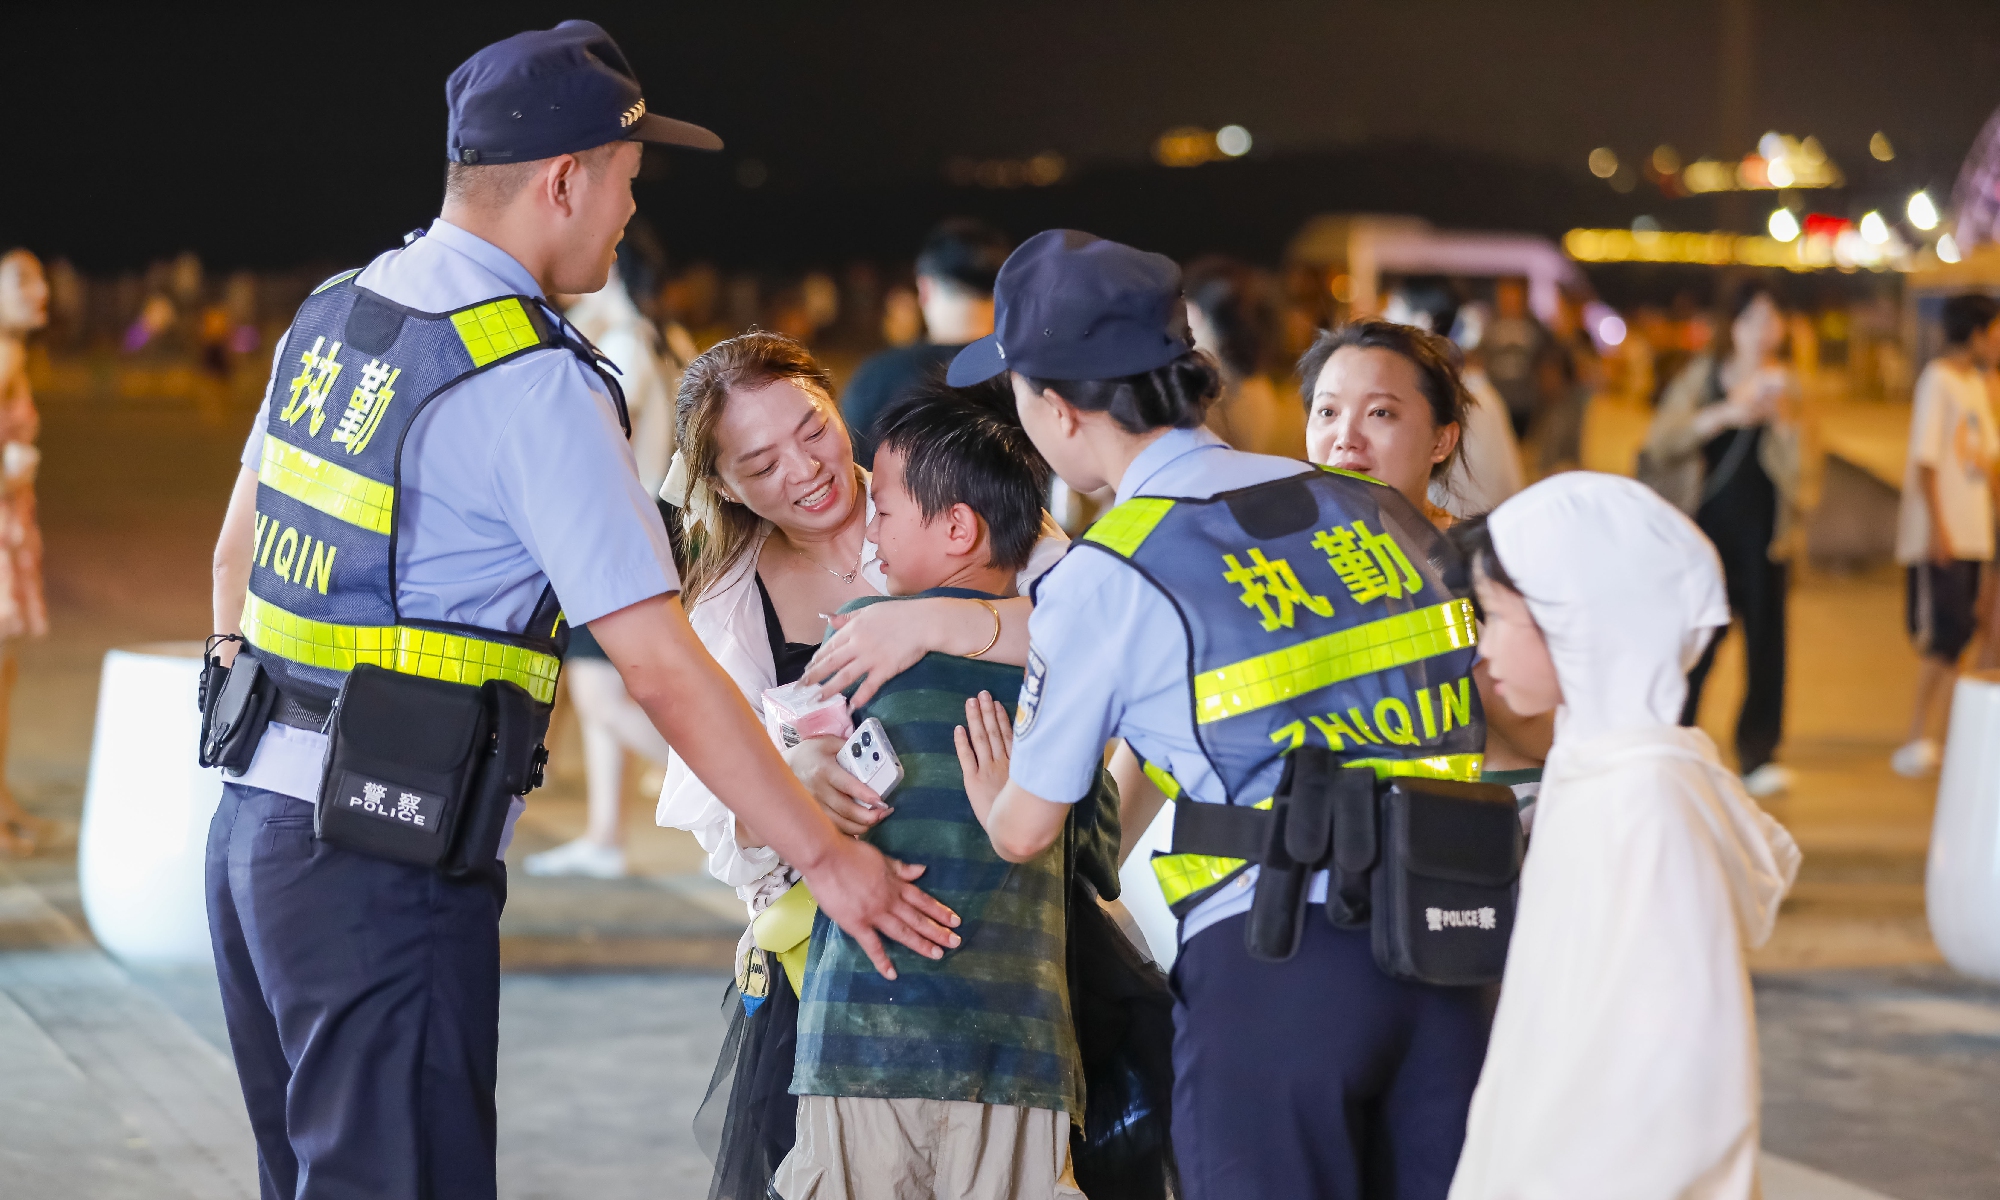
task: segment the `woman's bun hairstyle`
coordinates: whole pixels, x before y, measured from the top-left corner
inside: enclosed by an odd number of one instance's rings
[[[1208,354],[1190,349],[1174,361],[1145,373],[1105,380],[1046,380],[1028,377],[1027,381],[1035,391],[1052,390],[1080,410],[1108,413],[1127,433],[1139,434],[1162,428],[1195,428],[1204,422],[1208,409],[1222,392],[1220,368]]]

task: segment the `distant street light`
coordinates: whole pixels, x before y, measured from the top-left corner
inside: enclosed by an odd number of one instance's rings
[[[1934,203],[1925,191],[1919,191],[1912,195],[1907,204],[1907,215],[1912,225],[1919,230],[1927,231],[1935,228],[1939,221],[1939,213]]]
[[[1870,155],[1882,163],[1894,160],[1895,152],[1889,139],[1884,132],[1878,131],[1871,136],[1868,144]]]
[[[1619,166],[1619,159],[1615,152],[1607,147],[1598,147],[1591,152],[1588,159],[1588,166],[1593,175],[1601,179],[1609,179],[1617,173]]]
[[[1863,216],[1859,224],[1859,230],[1863,239],[1871,245],[1880,246],[1886,244],[1889,239],[1889,230],[1886,222],[1879,212],[1872,210]]]
[[[1225,155],[1232,157],[1241,157],[1251,149],[1253,140],[1249,131],[1240,125],[1232,124],[1223,126],[1216,132],[1215,141],[1217,148]]]
[[[1936,252],[1941,262],[1948,263],[1957,263],[1961,261],[1962,255],[1952,234],[1946,233],[1940,237],[1936,245]]]
[[[1768,231],[1773,238],[1780,242],[1791,242],[1800,235],[1801,229],[1798,220],[1790,210],[1785,208],[1778,208],[1771,213],[1767,222]]]

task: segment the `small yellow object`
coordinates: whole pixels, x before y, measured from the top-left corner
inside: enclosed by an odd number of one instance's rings
[[[801,995],[810,938],[818,909],[808,885],[801,879],[752,921],[752,937],[755,944],[778,958],[795,993]]]

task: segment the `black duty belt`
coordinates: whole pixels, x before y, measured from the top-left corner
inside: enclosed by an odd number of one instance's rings
[[[1176,808],[1172,853],[1238,859],[1261,868],[1245,934],[1248,953],[1266,961],[1283,961],[1295,954],[1303,933],[1311,880],[1321,870],[1329,871],[1326,916],[1338,928],[1370,928],[1377,965],[1393,977],[1415,982],[1457,986],[1497,982],[1504,963],[1525,843],[1510,790],[1494,785],[1404,777],[1377,780],[1371,768],[1344,767],[1327,751],[1305,746],[1291,756],[1270,809],[1179,801]]]

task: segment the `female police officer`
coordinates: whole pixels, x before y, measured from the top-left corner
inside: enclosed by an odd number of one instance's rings
[[[1023,861],[1058,837],[1068,804],[1087,794],[1107,739],[1123,737],[1178,807],[1175,853],[1154,858],[1164,892],[1182,920],[1177,986],[1173,1131],[1185,1196],[1444,1197],[1485,1047],[1486,1015],[1478,990],[1401,982],[1376,967],[1367,930],[1336,927],[1326,916],[1327,876],[1293,869],[1291,902],[1276,895],[1287,873],[1263,867],[1269,906],[1258,868],[1195,832],[1253,817],[1292,787],[1285,760],[1306,745],[1387,776],[1475,779],[1484,725],[1471,687],[1471,613],[1438,574],[1448,557],[1435,530],[1403,496],[1373,479],[1230,450],[1200,425],[1217,387],[1216,367],[1188,346],[1178,270],[1168,259],[1073,231],[1046,231],[1020,246],[998,275],[996,332],[958,355],[949,379],[960,386],[1009,371],[1025,429],[1056,470],[1078,492],[1116,485],[1118,503],[1038,585],[1028,669],[1010,752],[1005,712],[975,701],[959,741],[973,800],[1000,854]]]

